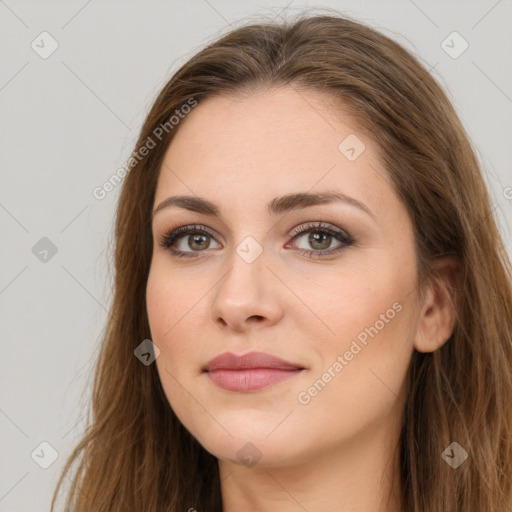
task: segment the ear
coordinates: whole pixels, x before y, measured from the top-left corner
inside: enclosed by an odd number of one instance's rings
[[[420,307],[420,311],[414,345],[415,349],[420,352],[432,352],[441,347],[450,337],[455,327],[457,298],[455,292],[457,288],[460,276],[460,262],[456,257],[448,256],[440,258],[436,261],[433,274],[428,281]]]

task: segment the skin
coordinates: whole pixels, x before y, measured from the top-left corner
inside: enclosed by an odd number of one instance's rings
[[[166,154],[157,186],[154,208],[170,195],[197,195],[220,205],[221,219],[174,206],[155,213],[153,223],[154,250],[147,286],[147,306],[152,338],[161,351],[156,363],[165,394],[176,415],[203,447],[219,459],[224,512],[239,510],[268,511],[326,510],[379,512],[400,511],[397,445],[406,393],[406,374],[413,351],[429,352],[441,346],[451,335],[454,319],[450,298],[442,278],[428,286],[420,301],[412,224],[405,207],[393,189],[373,143],[348,116],[335,116],[328,96],[318,92],[300,92],[288,87],[258,92],[245,98],[213,97],[201,102],[182,122]],[[240,393],[219,389],[200,368],[212,358],[228,350],[240,355],[254,350],[265,352],[307,368],[288,380],[256,392]],[[365,203],[374,216],[346,203],[316,205],[275,216],[268,215],[266,204],[277,196],[295,192],[314,192],[336,190]],[[334,237],[331,244],[310,245],[307,231],[292,242],[292,228],[317,220],[348,231],[356,243],[324,258],[309,258],[298,250],[321,251],[342,245]],[[194,235],[183,235],[173,248],[196,253],[194,258],[176,258],[158,242],[169,230],[195,223],[212,229],[211,245],[188,246]],[[336,373],[331,367],[364,329],[374,325],[396,302],[402,307],[353,358]],[[365,143],[365,150],[352,162],[337,147],[351,133]],[[247,236],[255,238],[263,252],[249,264],[235,250]],[[330,367],[332,379],[305,405],[298,400]],[[251,467],[236,455],[249,442],[248,449],[258,462]],[[450,270],[448,260],[438,267]]]

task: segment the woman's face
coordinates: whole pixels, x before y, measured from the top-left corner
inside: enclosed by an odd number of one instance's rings
[[[369,436],[394,437],[398,432],[405,390],[405,378],[418,325],[417,272],[412,226],[407,211],[393,190],[373,144],[348,117],[335,116],[322,94],[284,88],[239,99],[220,97],[203,100],[181,123],[162,166],[155,197],[153,225],[154,248],[147,288],[147,304],[152,340],[161,352],[155,363],[168,401],[181,422],[202,445],[219,459],[249,466],[294,464],[335,449],[354,448]],[[291,363],[289,368],[276,370],[265,360],[252,361],[255,368],[240,370],[238,365],[204,371],[210,360],[226,352],[240,356],[252,352],[262,352]],[[182,231],[165,247],[160,243],[171,230],[191,225],[191,232]],[[193,200],[165,206],[162,202],[173,196],[192,196]],[[293,195],[334,194],[323,202]]]

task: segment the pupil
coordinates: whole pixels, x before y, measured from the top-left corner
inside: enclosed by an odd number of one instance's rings
[[[206,247],[202,247],[200,246],[203,245],[206,239],[206,235],[198,234],[192,236],[193,241],[191,243],[189,240],[189,248],[194,249],[193,245],[191,244],[195,244],[199,246],[200,247],[195,247],[201,249]],[[207,243],[206,248],[207,248],[209,244],[208,245]],[[201,241],[202,238],[202,242]]]
[[[328,248],[330,244],[331,240],[331,235],[324,233],[311,233],[309,237],[309,239],[310,243],[314,244],[318,243],[322,244],[322,240],[324,244],[316,248]],[[325,242],[327,239],[328,243],[326,245]]]

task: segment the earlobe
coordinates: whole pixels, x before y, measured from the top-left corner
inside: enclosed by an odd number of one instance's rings
[[[453,333],[457,315],[456,311],[457,299],[455,292],[459,278],[459,265],[457,259],[449,257],[438,260],[433,276],[429,280],[419,315],[414,345],[415,349],[420,352],[432,352],[443,346]]]

